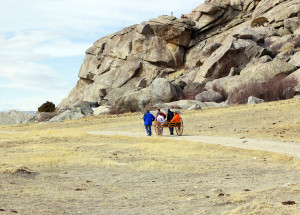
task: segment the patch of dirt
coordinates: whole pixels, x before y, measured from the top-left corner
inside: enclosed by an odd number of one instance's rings
[[[18,167],[20,168],[6,170],[2,171],[2,174],[9,174],[17,176],[23,176],[27,177],[29,176],[33,177],[37,175],[38,173],[33,171],[26,167]]]
[[[294,157],[300,160],[300,143],[292,142],[281,141],[260,139],[255,139],[243,137],[243,138],[228,137],[216,136],[195,136],[189,135],[177,136],[165,135],[161,137],[169,140],[179,141],[183,141],[181,140],[210,144],[215,144],[219,145],[239,148],[256,150],[272,152],[283,154]],[[131,137],[140,137],[145,136],[145,133],[139,132],[132,132],[126,131],[128,132],[116,131],[88,131],[87,134],[98,135],[115,136],[117,135]]]

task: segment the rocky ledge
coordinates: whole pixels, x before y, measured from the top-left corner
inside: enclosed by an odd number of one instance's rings
[[[234,103],[239,103],[237,93],[242,94],[245,90],[246,86],[267,83],[271,80],[280,81],[289,78],[294,79],[293,92],[299,94],[300,66],[300,0],[206,0],[205,3],[194,9],[191,13],[183,15],[179,18],[163,15],[145,22],[125,28],[119,32],[107,36],[98,40],[86,52],[86,56],[79,72],[79,79],[77,84],[70,93],[59,105],[59,110],[70,110],[79,102],[88,102],[92,108],[100,106],[102,110],[114,107],[118,112],[137,111],[159,104],[173,102],[180,100],[197,100],[201,102]]]

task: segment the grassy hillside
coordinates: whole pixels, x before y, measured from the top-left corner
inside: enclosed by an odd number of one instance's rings
[[[126,114],[118,116],[104,116],[60,123],[47,123],[7,126],[0,126],[0,208],[6,212],[16,211],[21,214],[297,214],[300,210],[300,166],[299,161],[287,156],[272,153],[210,145],[195,142],[179,141],[157,137],[129,137],[117,135],[107,136],[86,134],[87,131],[119,131],[144,132],[141,114]],[[211,135],[261,138],[300,142],[300,100],[291,100],[248,106],[234,106],[217,109],[208,109],[196,111],[182,111],[185,126],[184,135]],[[281,204],[286,201],[294,201],[298,204],[288,206]]]

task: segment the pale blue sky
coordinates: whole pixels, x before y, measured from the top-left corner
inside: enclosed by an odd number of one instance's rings
[[[178,0],[129,0],[125,1],[119,0],[6,0],[0,0],[0,111],[13,109],[22,110],[35,110],[46,101],[52,101],[57,105],[69,92],[75,85],[78,79],[77,75],[84,58],[85,52],[97,39],[120,30],[125,27],[155,18],[159,15],[170,15],[172,11],[176,17],[188,13],[201,4],[204,0],[190,0],[186,1]]]

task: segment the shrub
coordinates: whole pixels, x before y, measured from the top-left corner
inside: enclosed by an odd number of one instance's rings
[[[262,26],[266,24],[267,23],[269,23],[268,19],[265,17],[257,17],[259,18],[255,18],[251,23],[251,26],[252,28]]]
[[[117,107],[114,105],[112,105],[110,109],[109,114],[117,114]]]
[[[200,60],[199,59],[196,63],[196,67],[199,67],[203,65],[202,61]]]
[[[38,108],[38,112],[54,112],[55,110],[55,104],[51,102],[47,101],[47,102],[43,104]]]
[[[249,83],[251,84],[241,86],[241,87],[237,89],[229,96],[228,101],[229,104],[246,104],[248,100],[249,96],[254,96],[260,98],[262,98],[262,88],[261,84],[255,83]]]
[[[295,95],[294,88],[297,84],[297,80],[293,77],[294,78],[289,78],[281,79],[279,80],[275,78],[263,83],[256,83],[256,82],[246,85],[241,86],[238,90],[237,88],[234,93],[232,93],[228,99],[229,104],[246,104],[248,100],[249,96],[254,96],[258,98],[263,99],[267,102],[272,101],[283,100],[292,98]]]

